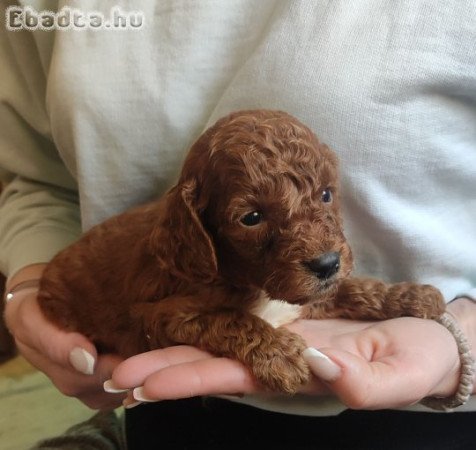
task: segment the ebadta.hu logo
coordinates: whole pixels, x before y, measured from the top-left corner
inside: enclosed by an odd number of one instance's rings
[[[12,6],[6,9],[5,16],[5,20],[6,28],[11,31],[27,30],[31,31],[38,30],[50,31],[55,30],[79,30],[90,29],[113,30],[138,29],[144,26],[144,15],[142,11],[124,11],[118,6],[112,7],[107,14],[99,11],[84,11],[66,6],[55,12],[46,10],[38,11],[29,6]]]

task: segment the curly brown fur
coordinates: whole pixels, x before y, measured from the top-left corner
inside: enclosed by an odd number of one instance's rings
[[[405,282],[393,284],[387,284],[375,279],[369,279],[347,278],[339,283],[336,293],[330,297],[327,301],[311,302],[303,308],[302,316],[308,318],[347,318],[355,320],[382,320],[406,316],[410,316],[429,319],[437,319],[445,310],[445,304],[441,294],[434,286]]]
[[[352,266],[352,255],[343,233],[339,208],[337,162],[335,155],[305,126],[288,114],[278,111],[256,110],[235,112],[220,120],[203,134],[190,149],[178,182],[163,198],[114,217],[90,230],[77,242],[56,256],[48,266],[41,281],[39,303],[48,318],[64,328],[81,332],[94,341],[100,351],[118,353],[126,357],[149,349],[179,344],[192,344],[219,355],[236,358],[248,366],[257,379],[272,390],[293,393],[309,378],[309,372],[301,354],[306,345],[300,337],[282,328],[275,328],[251,312],[263,294],[292,303],[308,304],[306,314],[311,317],[329,317],[335,314],[355,318],[383,318],[409,314],[430,317],[442,306],[439,292],[414,285],[390,287],[376,281],[348,279]]]

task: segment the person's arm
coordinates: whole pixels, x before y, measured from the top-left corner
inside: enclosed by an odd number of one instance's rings
[[[62,161],[54,145],[46,107],[47,73],[49,69],[49,59],[54,37],[37,41],[38,34],[26,31],[12,32],[0,26],[0,124],[0,179],[4,185],[0,198],[0,271],[9,278],[26,265],[48,262],[54,254],[76,239],[81,232],[79,214],[78,197],[76,183]]]
[[[23,289],[21,282],[39,280],[46,263],[60,250],[75,240],[81,232],[77,189],[75,181],[64,165],[54,145],[45,104],[48,66],[52,48],[47,45],[49,38],[53,43],[53,36],[38,31],[45,39],[35,40],[39,35],[28,31],[12,32],[0,27],[0,159],[0,179],[5,185],[0,197],[0,271],[8,277],[6,291],[12,293],[5,307],[5,320],[20,352],[29,362],[48,375],[56,386],[65,394],[77,397],[89,406],[96,408],[117,406],[121,399],[102,392],[102,381],[107,378],[120,359],[113,356],[97,357],[93,344],[80,334],[63,332],[46,321],[36,303],[36,288]],[[4,16],[4,6],[0,11]]]

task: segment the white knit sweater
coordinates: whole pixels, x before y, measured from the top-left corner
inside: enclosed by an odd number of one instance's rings
[[[10,275],[27,264],[46,261],[80,234],[80,219],[84,229],[127,208],[163,193],[174,181],[187,148],[206,126],[233,109],[269,108],[289,111],[309,126],[340,156],[346,231],[356,259],[356,272],[394,281],[409,280],[435,284],[449,300],[459,295],[476,295],[476,3],[472,0],[398,0],[269,1],[259,0],[163,0],[159,2],[107,2],[75,1],[75,6],[85,13],[98,9],[108,15],[112,6],[120,4],[123,10],[140,9],[145,20],[141,29],[117,30],[0,31],[0,165],[2,177],[9,183],[0,201],[0,270]],[[59,10],[64,2],[33,1],[36,10]]]

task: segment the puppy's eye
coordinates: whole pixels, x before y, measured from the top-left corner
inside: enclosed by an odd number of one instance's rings
[[[329,203],[331,202],[333,198],[332,193],[330,188],[326,188],[326,189],[322,191],[321,198],[321,200],[325,203]]]
[[[262,220],[263,217],[261,212],[257,211],[253,211],[243,216],[240,220],[243,225],[248,226],[255,226],[259,224]]]

